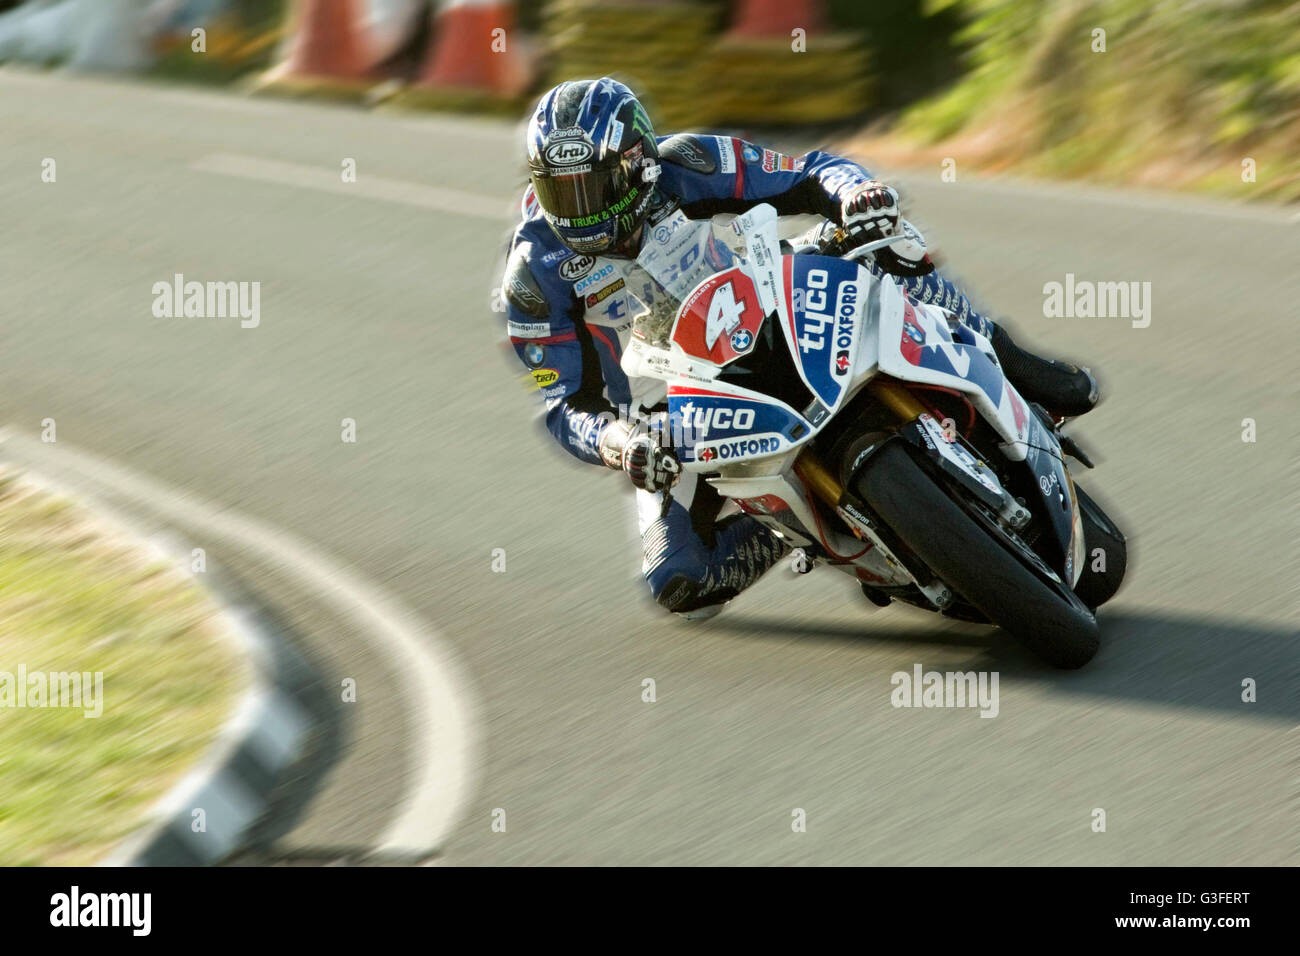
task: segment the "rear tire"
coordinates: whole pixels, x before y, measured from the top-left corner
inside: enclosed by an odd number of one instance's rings
[[[1091,660],[1099,648],[1099,633],[1094,616],[1052,590],[1000,542],[993,537],[957,504],[922,470],[899,441],[889,441],[872,456],[853,479],[856,492],[934,573],[995,623],[1014,635],[1044,660],[1062,669],[1076,669]]]

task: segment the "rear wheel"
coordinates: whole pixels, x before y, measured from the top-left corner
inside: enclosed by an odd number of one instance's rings
[[[1092,659],[1099,647],[1099,633],[1094,616],[1070,592],[1060,593],[1026,566],[1024,562],[946,494],[912,458],[900,441],[890,441],[872,455],[854,479],[855,490],[891,530],[941,579],[994,622],[1018,638],[1043,659],[1060,668],[1078,668]]]

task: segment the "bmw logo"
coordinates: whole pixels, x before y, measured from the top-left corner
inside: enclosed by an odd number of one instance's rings
[[[741,329],[732,334],[730,341],[732,347],[737,353],[742,353],[748,350],[753,344],[753,336],[751,332],[745,329]]]
[[[545,348],[537,343],[529,343],[524,347],[523,354],[524,359],[527,365],[535,368],[541,365],[545,358]]]
[[[924,343],[924,336],[922,330],[914,324],[910,322],[905,322],[905,332],[915,342],[920,343]]]

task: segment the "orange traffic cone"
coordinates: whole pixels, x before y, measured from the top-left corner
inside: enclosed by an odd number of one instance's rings
[[[352,93],[364,89],[371,81],[370,73],[378,56],[367,41],[362,11],[364,0],[298,0],[291,17],[292,31],[285,59],[262,78],[261,86],[297,93]]]
[[[300,0],[298,9],[299,27],[286,66],[289,74],[325,76],[354,79],[365,75],[370,65],[364,52],[363,25],[357,0]]]
[[[733,24],[729,32],[729,36],[760,37],[790,37],[793,30],[797,28],[813,33],[821,31],[825,25],[822,0],[738,0]]]
[[[423,87],[460,88],[477,93],[509,97],[520,92],[522,73],[518,52],[512,48],[513,4],[507,0],[449,0],[434,15],[434,43],[418,82]]]

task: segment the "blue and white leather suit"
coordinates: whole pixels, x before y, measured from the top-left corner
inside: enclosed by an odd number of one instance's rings
[[[566,451],[587,463],[604,465],[597,447],[603,430],[611,420],[644,417],[665,399],[663,381],[629,380],[619,364],[633,325],[627,288],[631,259],[579,255],[564,246],[548,225],[529,187],[522,202],[522,220],[512,236],[503,286],[510,342],[542,392],[548,429]],[[873,178],[862,166],[818,150],[793,158],[731,137],[683,134],[657,138],[662,168],[641,242],[688,243],[688,234],[719,213],[741,213],[762,202],[771,203],[781,215],[812,214],[837,222],[844,191]],[[748,586],[781,557],[785,546],[770,530],[746,515],[723,516],[721,497],[690,473],[684,473],[665,512],[659,496],[637,490],[645,574],[655,599],[670,610],[689,611],[721,604]],[[916,301],[938,304],[983,335],[990,335],[992,326],[951,282],[932,271],[924,275],[892,278]],[[864,263],[882,275],[881,266]]]

